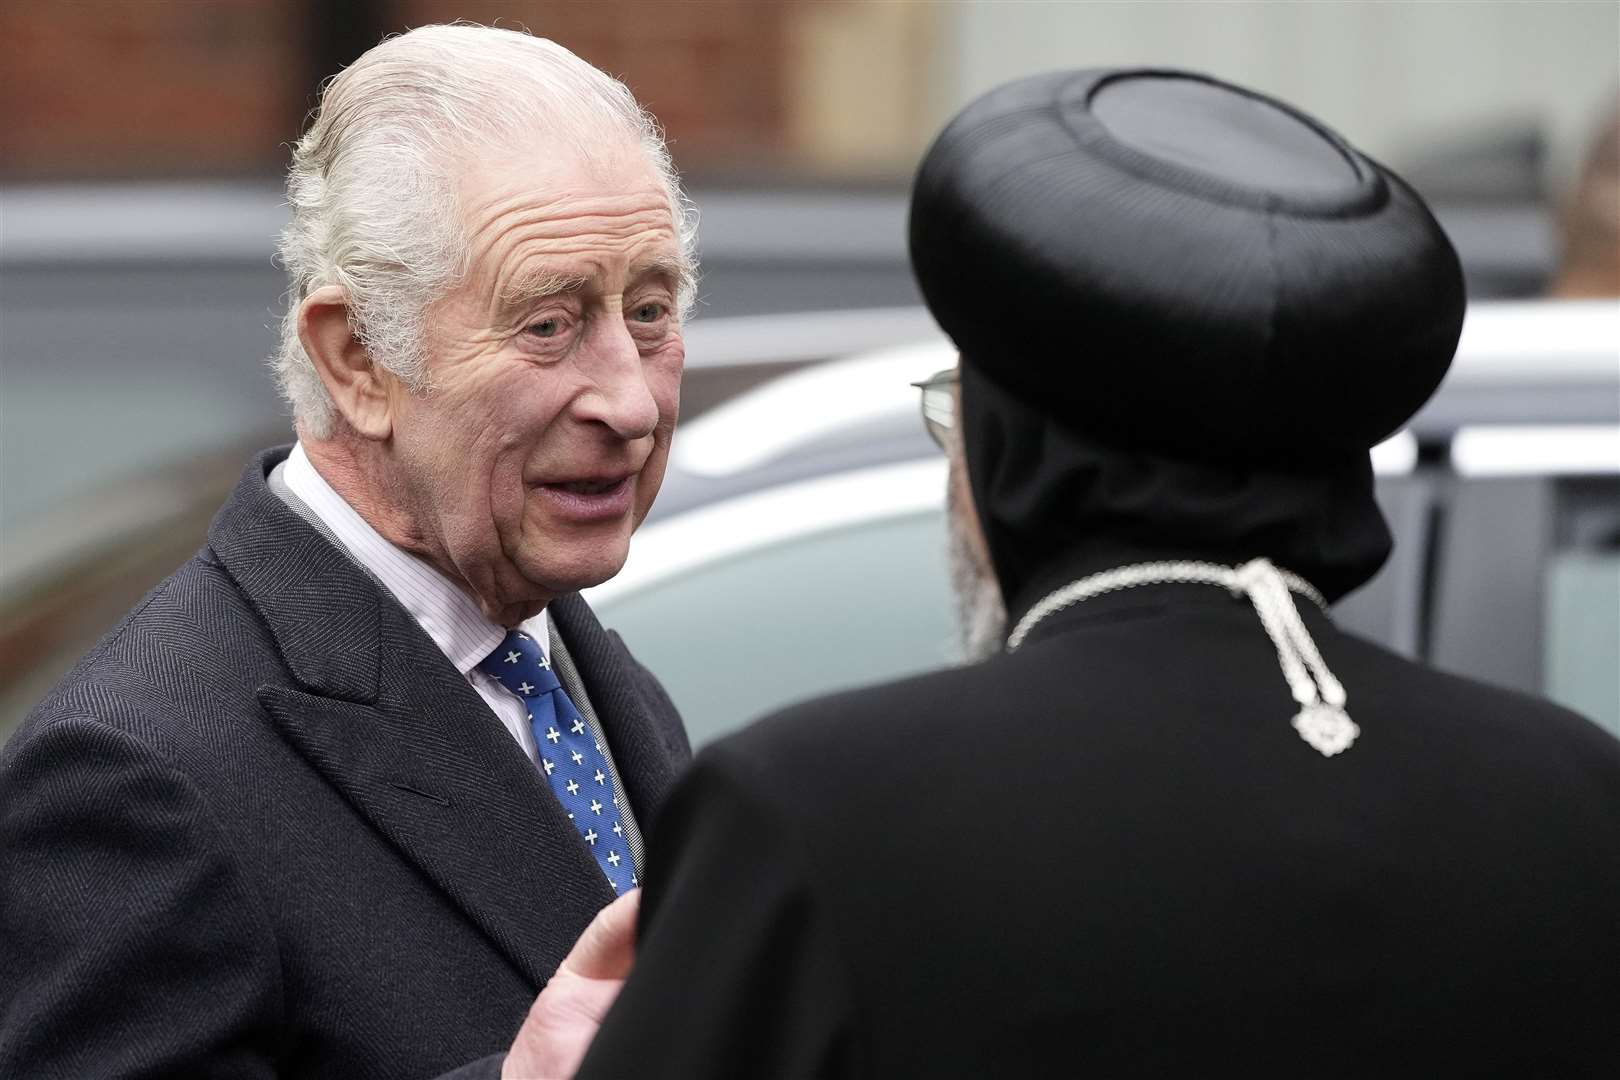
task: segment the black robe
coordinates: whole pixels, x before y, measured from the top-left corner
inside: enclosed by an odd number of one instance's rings
[[[1431,671],[1333,627],[1306,602],[1298,605],[1363,734],[1348,752],[1325,759],[1289,726],[1296,707],[1250,604],[1211,586],[1153,586],[1088,600],[1044,622],[1019,651],[973,666],[823,699],[788,710],[703,752],[654,827],[637,966],[580,1073],[595,1077],[953,1077],[1238,1074],[1292,1076],[1614,1076],[1620,1043],[1620,742],[1564,708]]]

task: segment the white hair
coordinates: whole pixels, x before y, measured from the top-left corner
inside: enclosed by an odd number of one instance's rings
[[[967,665],[981,662],[1001,652],[1006,638],[1008,617],[998,579],[983,552],[985,546],[981,526],[976,514],[967,480],[961,428],[959,424],[950,429],[947,450],[951,467],[947,485],[947,562],[957,613],[957,647],[960,660]]]
[[[553,42],[519,31],[466,24],[425,26],[383,41],[327,83],[313,123],[294,147],[286,189],[292,219],[282,235],[278,254],[290,280],[280,346],[271,364],[297,423],[317,439],[331,434],[333,403],[298,337],[299,304],[316,288],[337,284],[347,293],[351,324],[372,360],[417,390],[425,385],[424,323],[428,311],[467,271],[467,241],[458,198],[458,166],[500,141],[531,142],[537,135],[588,161],[630,142],[645,152],[667,191],[683,263],[676,315],[687,315],[694,291],[696,214],[683,192],[656,119],[640,107],[627,87]]]

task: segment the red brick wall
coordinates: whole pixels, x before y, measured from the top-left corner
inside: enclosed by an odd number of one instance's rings
[[[594,65],[623,80],[663,124],[678,164],[686,170],[769,164],[783,148],[786,125],[785,85],[782,76],[788,27],[796,3],[777,0],[413,0],[397,0],[399,28],[460,19],[528,28],[531,33],[555,40]]]
[[[300,6],[281,0],[212,0],[202,3],[167,0],[8,0],[0,5],[0,166],[6,178],[248,172],[280,169],[286,152],[277,144],[292,139],[307,96]]]
[[[416,25],[460,19],[520,25],[557,40],[597,66],[624,79],[665,126],[681,168],[708,172],[770,164],[782,151],[786,121],[782,73],[787,27],[796,0],[557,0],[501,3],[494,0],[83,0],[0,0],[0,180],[280,172],[320,79],[336,70],[321,37],[346,18],[346,33],[364,43]]]

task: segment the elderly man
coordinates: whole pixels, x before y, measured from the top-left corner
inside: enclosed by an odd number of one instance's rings
[[[552,43],[510,31],[443,25],[414,31],[373,48],[333,81],[294,155],[282,255],[293,284],[276,368],[294,413],[299,443],[255,458],[192,561],[156,589],[35,710],[0,758],[0,1071],[7,1077],[233,1076],[370,1077],[531,1075],[565,1069],[573,1027],[597,1007],[600,977],[623,968],[633,916],[621,905],[564,966],[569,949],[601,908],[639,883],[640,831],[690,750],[671,702],[575,594],[615,574],[661,483],[684,364],[680,315],[693,290],[692,236],[681,193],[656,127],[623,86]]]
[[[1196,1076],[1612,1076],[1620,1043],[1620,742],[1561,708],[1431,671],[1334,628],[1325,605],[1370,578],[1390,549],[1374,495],[1367,449],[1403,423],[1439,382],[1458,338],[1464,291],[1453,249],[1413,191],[1317,123],[1278,102],[1200,77],[1157,71],[1075,71],[1018,81],[975,102],[936,141],[917,177],[911,219],[912,261],[930,309],[961,351],[960,366],[925,388],[953,459],[951,513],[975,638],[991,644],[983,663],[798,706],[704,752],[660,816],[635,969],[583,1064],[582,1077],[869,1077]]]

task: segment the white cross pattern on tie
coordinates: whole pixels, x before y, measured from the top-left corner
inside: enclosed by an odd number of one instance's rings
[[[477,666],[523,702],[526,716],[542,750],[546,743],[566,750],[567,757],[535,753],[535,760],[564,813],[589,848],[616,896],[634,885],[634,868],[632,856],[599,841],[607,834],[622,843],[628,832],[620,817],[620,801],[615,786],[608,783],[612,777],[604,737],[590,725],[552,674],[549,659],[530,636],[514,631]],[[600,832],[593,825],[599,820],[603,826]]]

